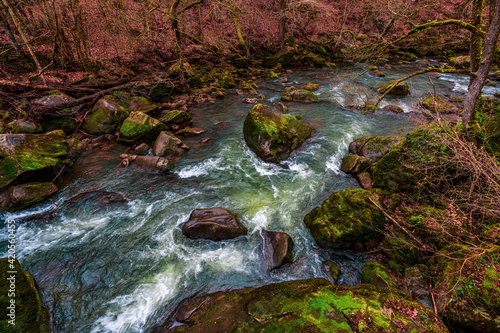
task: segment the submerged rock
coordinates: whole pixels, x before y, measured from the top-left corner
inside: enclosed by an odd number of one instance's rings
[[[215,207],[208,209],[197,209],[192,212],[188,221],[182,226],[182,231],[185,236],[192,239],[207,239],[217,241],[235,238],[247,234],[247,230],[239,221],[236,216],[224,208]]]
[[[177,135],[185,137],[192,137],[200,135],[204,133],[205,131],[204,129],[200,128],[195,128],[187,127],[185,128],[180,130],[175,133]]]
[[[293,150],[301,146],[306,139],[312,134],[312,128],[302,121],[300,115],[294,116],[285,114],[281,115],[267,106],[260,104],[256,104],[248,113],[244,120],[243,131],[245,142],[254,153],[264,161],[278,163],[282,160],[288,158]]]
[[[0,332],[12,332],[47,333],[51,332],[49,314],[44,305],[37,289],[36,284],[32,276],[28,271],[24,271],[17,259],[0,258],[0,306],[2,310],[2,315],[0,318]],[[14,289],[15,296],[9,297],[12,289]],[[8,322],[14,318],[15,326]],[[11,311],[12,307],[15,310]],[[16,272],[15,274],[9,272]]]
[[[257,332],[413,332],[448,332],[442,321],[432,311],[421,304],[406,297],[404,293],[391,289],[380,289],[370,285],[361,285],[351,288],[333,285],[324,279],[314,279],[290,281],[255,288],[247,288],[224,292],[218,292],[185,300],[171,315],[168,321],[152,329],[152,333],[167,332],[232,332],[236,331]],[[186,324],[181,327],[178,323]]]
[[[411,95],[411,92],[409,87],[407,83],[406,82],[402,82],[397,84],[394,88],[392,88],[388,94],[389,95],[395,95],[402,96]],[[386,92],[393,83],[394,85],[394,81],[391,81],[377,88],[377,91],[382,94]]]
[[[120,105],[109,96],[102,97],[92,109],[89,115],[85,118],[84,125],[85,131],[91,134],[108,134],[113,133],[117,130],[119,125],[129,114],[129,110]]]
[[[11,186],[0,194],[0,210],[5,211],[13,211],[22,209],[30,205],[43,201],[58,190],[54,184],[50,182],[43,183],[31,183],[14,186]]]
[[[189,148],[188,146],[184,144],[181,140],[176,137],[170,132],[162,131],[157,138],[154,144],[152,151],[154,156],[160,156],[164,157],[168,155],[181,155],[185,153]]]
[[[151,117],[144,113],[139,111],[133,111],[129,117],[125,119],[120,129],[120,134],[118,140],[129,143],[140,142],[152,140],[156,138],[161,132],[167,129],[166,125],[160,121],[156,119]]]
[[[263,230],[262,235],[264,239],[264,248],[263,248],[265,260],[264,264],[269,271],[281,267],[284,263],[293,263],[293,255],[292,253],[294,245],[292,238],[288,234],[280,232],[274,232]]]
[[[66,136],[63,131],[59,130],[44,134],[0,134],[0,188],[4,187],[18,178],[29,179],[34,178],[38,178],[42,175],[56,173],[62,165],[70,163],[68,156],[69,147],[66,141]]]
[[[281,98],[282,100],[287,101],[297,102],[308,103],[314,103],[318,101],[318,96],[311,92],[311,91],[304,89],[298,89],[292,86],[292,87],[285,88],[285,89]]]
[[[310,230],[313,237],[320,246],[326,248],[368,250],[374,247],[379,243],[383,236],[380,232],[384,229],[385,217],[374,204],[369,201],[369,198],[380,206],[380,204],[372,192],[362,189],[346,189],[342,191],[333,193],[328,199],[324,201],[321,207],[316,207],[304,217],[304,223]]]
[[[393,112],[398,114],[404,112],[404,110],[400,107],[396,105],[392,105],[386,105],[381,109],[387,112]]]

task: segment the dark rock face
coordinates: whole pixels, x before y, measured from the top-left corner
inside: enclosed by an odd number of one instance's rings
[[[0,294],[1,292],[0,302],[1,313],[0,320],[0,332],[12,332],[47,333],[51,332],[49,315],[47,311],[44,307],[32,275],[28,272],[23,270],[19,262],[15,259],[0,258]],[[15,303],[15,327],[7,322],[12,318],[8,316],[11,312],[8,308],[11,304],[12,299]],[[15,277],[15,297],[9,298],[8,296],[12,281],[8,279],[14,275]],[[15,275],[7,272],[12,271],[18,272]]]
[[[288,158],[293,150],[301,146],[304,142],[312,133],[312,128],[302,121],[300,115],[294,116],[285,114],[281,115],[267,106],[260,104],[256,104],[248,113],[244,120],[243,131],[245,142],[254,153],[263,160],[267,162],[279,163],[282,160]]]
[[[266,285],[258,288],[247,288],[225,292],[218,292],[185,300],[172,314],[168,321],[152,329],[150,333],[169,332],[395,332],[399,330],[406,332],[448,332],[442,321],[432,311],[421,304],[408,298],[401,292],[390,288],[380,289],[370,285],[361,285],[351,288],[333,285],[324,279],[298,280]],[[187,324],[180,327],[178,323]]]
[[[392,147],[404,140],[401,136],[366,136],[353,141],[349,146],[349,150],[352,154],[356,154],[364,157],[371,162],[375,162],[377,161],[388,152],[390,151]]]
[[[54,184],[50,182],[43,183],[32,183],[14,186],[10,187],[0,194],[0,210],[7,211],[13,211],[22,209],[32,204],[43,201],[58,190]]]
[[[286,263],[293,263],[293,255],[292,253],[294,245],[292,238],[288,234],[280,232],[274,232],[263,230],[262,235],[264,239],[264,251],[265,261],[264,265],[269,271],[278,268],[282,265]]]
[[[235,238],[239,236],[247,234],[247,230],[238,220],[233,214],[224,208],[215,207],[208,209],[197,209],[192,212],[188,221],[183,226],[182,231],[185,236],[192,239],[207,239],[217,241]]]

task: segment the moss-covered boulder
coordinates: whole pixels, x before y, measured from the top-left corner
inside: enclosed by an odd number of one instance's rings
[[[403,52],[402,58],[403,60],[408,61],[414,61],[418,59],[417,55],[414,54],[410,52],[405,52],[404,54]]]
[[[32,134],[39,133],[43,132],[43,128],[33,122],[24,120],[16,120],[12,122],[8,124],[8,125],[10,129],[11,133],[23,133]]]
[[[164,123],[172,130],[176,131],[184,128],[190,126],[192,126],[193,122],[191,115],[185,111],[179,110],[172,110],[159,119]]]
[[[276,269],[280,267],[284,264],[293,262],[293,257],[292,250],[293,252],[294,243],[292,239],[288,234],[280,232],[274,232],[263,230],[262,232],[262,236],[264,240],[263,252],[264,254],[264,265],[266,269],[270,271]]]
[[[164,157],[168,155],[181,155],[185,153],[189,148],[188,146],[183,143],[183,142],[170,132],[162,131],[158,136],[155,141],[152,152],[153,152],[153,155],[158,156]]]
[[[266,105],[256,104],[248,113],[245,118],[243,126],[243,131],[245,142],[254,153],[266,162],[271,162],[278,163],[282,160],[288,158],[293,150],[301,146],[304,142],[312,133],[312,128],[302,121],[300,115],[294,116],[285,114],[281,115]]]
[[[396,113],[399,114],[405,111],[400,107],[396,105],[394,105],[390,104],[392,105],[387,105],[382,108],[383,111]]]
[[[120,128],[120,133],[118,139],[120,141],[130,143],[134,143],[148,141],[153,140],[159,135],[161,131],[167,130],[167,126],[162,122],[139,111],[135,111],[130,114],[130,116],[124,120]]]
[[[388,152],[390,151],[393,146],[402,142],[403,138],[400,136],[366,136],[353,141],[348,148],[350,152],[364,157],[371,162],[375,162],[377,161]]]
[[[470,66],[470,56],[458,56],[454,57],[451,57],[449,60],[450,64],[455,67],[460,68],[464,68],[468,69]]]
[[[385,217],[379,210],[370,200],[381,206],[376,197],[369,191],[362,189],[346,189],[342,191],[333,193],[328,199],[324,201],[321,207],[316,207],[304,217],[304,223],[310,230],[313,237],[321,247],[327,248],[368,250],[377,245],[384,236],[380,233],[384,228]]]
[[[434,112],[447,114],[452,113],[460,113],[458,108],[454,105],[445,101],[439,96],[432,96],[427,98],[426,98],[418,102],[418,105],[426,109]]]
[[[175,132],[176,137],[177,136],[186,137],[194,137],[202,134],[206,131],[204,129],[195,127],[187,127]]]
[[[362,189],[371,190],[373,187],[373,180],[371,174],[367,171],[366,171],[356,175],[356,179],[357,179]]]
[[[343,158],[341,165],[341,171],[349,174],[356,175],[363,172],[369,168],[372,164],[367,158],[354,154],[356,155],[349,155]]]
[[[317,84],[309,82],[310,83],[308,83],[301,88],[309,91],[314,91],[318,89],[319,88],[319,84]]]
[[[429,261],[429,266],[433,279],[433,286],[436,303],[439,313],[444,315],[448,319],[473,332],[500,332],[500,247],[494,246],[481,250],[474,250],[462,245],[451,245],[444,248]]]
[[[59,130],[44,134],[0,134],[0,188],[1,188],[11,183],[18,178],[24,180],[36,178],[40,179],[41,175],[51,174],[58,171],[62,165],[70,163],[68,159],[68,153],[69,149],[66,140],[66,136],[63,131]]]
[[[217,241],[235,238],[244,235],[246,235],[248,230],[242,225],[236,216],[226,209],[218,207],[206,209],[197,209],[192,212],[188,221],[182,226],[182,233],[187,237],[193,239],[207,239]]]
[[[329,260],[325,260],[327,261],[322,262],[322,267],[329,280],[334,284],[337,284],[341,273],[341,269],[333,262]]]
[[[237,94],[240,95],[258,95],[257,91],[255,90],[259,87],[255,83],[248,81],[249,82],[241,81],[238,89],[236,89]]]
[[[388,95],[405,96],[410,95],[411,93],[410,89],[407,83],[405,82],[401,82],[391,89]],[[391,81],[379,87],[378,86],[377,91],[382,94],[386,92],[395,82]]]
[[[28,271],[24,271],[17,259],[0,258],[0,331],[7,333],[51,333],[49,315],[39,294],[34,280],[32,276]]]
[[[281,98],[284,101],[289,101],[305,103],[314,103],[318,101],[318,96],[311,92],[311,91],[303,89],[298,89],[292,86],[285,88]]]
[[[50,182],[43,183],[31,183],[14,186],[9,187],[0,194],[0,210],[5,211],[14,211],[22,209],[30,205],[43,201],[58,190],[54,184]]]
[[[151,113],[158,110],[158,106],[151,101],[151,100],[146,97],[142,96],[133,96],[129,93],[125,92],[117,92],[113,95],[109,95],[106,97],[116,102],[121,106],[130,111],[140,111],[146,113]]]
[[[120,124],[129,114],[129,110],[120,105],[109,96],[105,96],[98,101],[84,121],[84,130],[91,134],[107,134],[114,133],[118,128]]]
[[[362,274],[362,283],[371,284],[376,286],[380,288],[397,288],[397,285],[388,269],[380,263],[374,261],[370,261],[365,263],[363,267]]]
[[[227,89],[235,87],[237,85],[235,79],[229,74],[225,74],[219,79],[217,84],[220,88]]]
[[[429,309],[417,302],[409,299],[402,293],[391,289],[380,289],[370,285],[362,285],[352,288],[332,285],[326,279],[310,279],[284,282],[256,288],[248,288],[224,292],[218,292],[185,300],[172,314],[167,322],[154,327],[152,332],[157,333],[166,331],[177,332],[258,332],[397,332],[448,332],[441,320]],[[172,325],[174,322],[187,324],[183,326]]]

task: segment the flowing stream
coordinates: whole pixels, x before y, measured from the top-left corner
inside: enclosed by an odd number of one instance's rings
[[[366,73],[357,78],[355,84],[348,84],[349,73],[364,71],[360,64],[338,69],[305,71],[289,74],[287,83],[281,84],[276,78],[259,83],[258,92],[265,95],[267,104],[279,101],[283,87],[292,84],[300,86],[309,82],[320,83],[320,103],[314,104],[287,103],[291,114],[302,114],[302,118],[316,129],[316,133],[281,166],[262,162],[247,148],[242,135],[243,120],[251,105],[241,103],[241,97],[229,92],[228,97],[213,104],[203,105],[191,110],[196,126],[207,130],[203,136],[184,140],[192,148],[175,166],[174,170],[168,174],[144,172],[131,167],[124,169],[117,168],[119,154],[125,152],[126,147],[118,144],[100,151],[84,154],[82,165],[75,168],[75,177],[52,198],[61,208],[56,216],[47,223],[40,219],[19,223],[17,233],[17,255],[24,269],[31,271],[39,285],[43,299],[51,309],[57,332],[145,332],[153,325],[160,315],[174,309],[181,300],[198,293],[262,285],[266,283],[325,276],[320,263],[328,258],[343,268],[339,284],[350,286],[358,284],[364,257],[356,252],[319,250],[303,222],[303,217],[314,207],[320,205],[332,192],[359,186],[353,178],[339,171],[342,158],[348,154],[348,146],[351,141],[364,135],[388,135],[407,132],[412,126],[406,116],[378,112],[366,116],[345,106],[372,94],[368,88],[399,77],[418,68],[418,64],[394,65],[385,78],[376,78]],[[223,207],[232,211],[249,230],[248,236],[221,242],[189,240],[182,235],[181,227],[195,208]],[[412,97],[388,98],[385,104],[397,104],[407,112],[414,109],[419,96],[428,92],[461,94],[465,80],[462,76],[447,76],[414,78],[411,82]],[[263,229],[289,233],[294,241],[294,263],[268,273],[262,266],[262,233]],[[27,217],[56,209],[52,203],[47,202],[22,211],[1,216],[21,221]],[[104,205],[98,203],[96,196],[104,191],[125,193],[127,202]],[[75,204],[69,204],[66,200],[86,191],[97,191]],[[0,248],[7,249],[6,233],[0,234]],[[213,139],[211,144],[202,145],[195,142],[207,136]]]

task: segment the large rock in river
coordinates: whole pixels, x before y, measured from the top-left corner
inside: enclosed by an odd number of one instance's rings
[[[371,199],[380,206],[380,204],[372,192],[362,189],[346,189],[342,191],[333,193],[328,199],[324,201],[321,207],[316,207],[303,218],[306,225],[310,230],[313,237],[321,247],[327,248],[367,250],[377,245],[383,236],[380,232],[384,229],[385,217],[374,204],[369,201]]]
[[[293,150],[301,146],[306,139],[312,134],[312,128],[302,121],[300,115],[294,116],[285,114],[281,115],[266,105],[257,104],[250,110],[245,118],[243,128],[244,139],[249,148],[259,156],[263,161],[278,163],[282,160],[288,158]]]
[[[0,258],[0,332],[25,333],[23,332],[36,333],[47,333],[51,332],[49,315],[47,310],[45,309],[34,280],[32,276],[28,271],[24,271],[17,259]],[[12,292],[16,293],[11,298],[8,294]],[[14,307],[13,313],[8,307]],[[11,319],[15,319],[14,321],[9,323]]]
[[[287,101],[306,103],[313,103],[318,102],[318,96],[310,91],[305,89],[298,89],[292,86],[292,87],[285,88],[285,89],[281,98],[282,100]]]
[[[68,154],[69,149],[66,140],[66,136],[62,130],[58,130],[44,134],[0,134],[0,188],[4,187],[18,178],[28,179],[49,173],[57,173],[59,168],[65,163],[69,163]]]
[[[129,114],[129,110],[120,105],[115,101],[113,100],[112,96],[105,96],[98,101],[92,109],[90,114],[85,118],[84,125],[85,131],[91,134],[108,134],[113,133],[117,130],[119,125]]]
[[[183,143],[180,139],[170,132],[162,131],[158,136],[154,144],[152,152],[156,156],[161,156],[163,157],[169,155],[181,155],[185,153],[189,148],[188,146]]]
[[[292,238],[288,234],[280,232],[274,232],[263,230],[262,234],[264,241],[264,254],[265,260],[264,264],[269,271],[278,268],[284,264],[293,262],[293,255],[292,253],[294,245]]]
[[[151,117],[144,113],[139,111],[133,111],[130,115],[123,123],[120,128],[119,141],[128,142],[126,143],[142,142],[155,139],[159,135],[161,131],[167,130],[167,126],[163,123],[155,118]]]
[[[352,154],[356,154],[364,157],[371,162],[375,162],[377,161],[388,152],[390,151],[392,147],[399,143],[403,141],[403,137],[395,135],[393,136],[366,136],[353,141],[349,146],[349,150]]]
[[[400,82],[388,92],[388,95],[404,96],[411,95],[411,92],[409,86],[406,82]],[[377,88],[377,92],[381,93],[382,94],[386,92],[395,82],[391,81]]]
[[[228,292],[218,292],[185,300],[171,315],[168,321],[152,329],[151,333],[170,332],[377,332],[448,332],[442,321],[429,309],[398,291],[393,289],[380,289],[371,285],[361,285],[351,288],[333,285],[324,279],[298,280],[266,285],[262,287],[241,289]],[[187,324],[182,326],[178,323]]]
[[[247,230],[232,213],[223,208],[215,207],[208,209],[197,209],[192,212],[189,219],[182,228],[182,231],[185,236],[192,239],[207,239],[217,241],[235,238],[239,236],[247,234]]]
[[[42,183],[32,183],[19,185],[10,187],[0,194],[0,210],[5,211],[13,211],[22,209],[32,204],[43,201],[58,190],[54,184],[50,182],[46,182]]]

